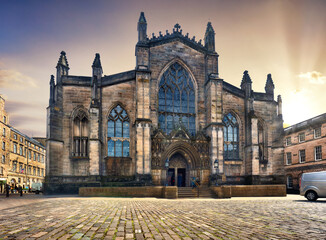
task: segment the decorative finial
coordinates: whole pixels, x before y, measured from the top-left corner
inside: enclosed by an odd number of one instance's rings
[[[177,22],[174,26],[174,29],[177,31],[175,32],[179,32],[179,30],[181,27]]]
[[[93,68],[102,68],[100,59],[100,55],[101,54],[97,53],[95,54],[95,58],[92,65]]]

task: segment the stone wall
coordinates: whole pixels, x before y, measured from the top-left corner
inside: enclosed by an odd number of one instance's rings
[[[166,196],[170,196],[170,194],[173,199],[173,197],[170,193],[166,194],[163,186],[159,186],[155,187],[91,187],[93,188],[83,187],[79,188],[79,196],[84,197],[152,197],[161,198],[166,195]]]
[[[165,198],[174,199],[178,198],[178,188],[174,186],[170,187],[156,186],[151,186],[149,187],[83,187],[79,188],[79,196],[86,197],[146,197]],[[217,196],[219,198],[244,197],[256,197],[279,196],[286,196],[286,189],[285,185],[254,185],[250,186],[246,185],[235,185],[231,186],[219,186],[210,188]]]

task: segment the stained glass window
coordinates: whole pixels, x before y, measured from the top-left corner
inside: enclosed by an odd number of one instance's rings
[[[109,117],[108,118],[108,156],[113,157],[129,157],[129,141],[130,143],[129,134],[129,118],[125,109],[124,109],[119,105],[117,105],[110,113]]]
[[[158,94],[159,126],[164,132],[168,134],[177,126],[181,124],[187,129],[191,135],[195,135],[196,131],[196,127],[195,96],[195,89],[192,81],[190,77],[188,72],[178,63],[174,63],[165,72],[160,80]]]
[[[226,114],[223,119],[224,129],[224,159],[226,160],[239,159],[239,128],[238,123],[234,115],[230,113]]]

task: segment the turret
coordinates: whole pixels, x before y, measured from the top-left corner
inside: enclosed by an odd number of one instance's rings
[[[50,95],[49,102],[49,106],[52,106],[53,105],[55,101],[54,97],[55,93],[55,86],[54,77],[55,76],[51,75],[50,84]]]
[[[61,84],[61,76],[68,75],[68,72],[70,68],[66,57],[66,53],[63,51],[62,51],[59,58],[56,68],[57,68],[57,84]]]
[[[268,73],[265,87],[265,91],[268,95],[269,94],[273,95],[273,100],[274,98],[274,89],[275,87],[270,73],[269,75]]]
[[[140,17],[138,23],[138,28],[137,26],[138,34],[138,42],[145,42],[147,39],[147,24],[146,19],[144,15],[144,12],[141,12]]]
[[[208,51],[215,52],[215,32],[211,24],[211,22],[208,22],[206,30],[204,39],[205,41],[205,47],[206,47]]]
[[[241,84],[241,89],[245,91],[245,95],[247,99],[248,98],[251,96],[252,86],[252,81],[249,75],[247,70],[245,70],[243,74],[243,76]]]
[[[96,53],[95,58],[92,65],[93,72],[93,76],[96,76],[98,80],[99,79],[102,77],[103,72],[100,59],[100,54],[98,53]]]

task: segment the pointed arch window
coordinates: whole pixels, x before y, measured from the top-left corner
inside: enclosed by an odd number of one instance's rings
[[[223,119],[224,129],[224,159],[227,160],[239,159],[239,125],[234,115],[230,113],[226,114]]]
[[[108,119],[108,132],[107,136],[108,146],[108,157],[129,157],[129,148],[130,138],[129,131],[130,121],[128,116],[126,110],[119,105],[117,105],[110,113]]]
[[[169,67],[163,75],[160,81],[159,85],[158,98],[159,126],[164,132],[168,134],[177,126],[181,124],[188,130],[191,135],[195,135],[196,131],[195,89],[192,81],[187,71],[180,64],[176,62]]]
[[[73,147],[72,156],[77,157],[88,157],[88,134],[89,136],[88,120],[86,115],[84,112],[80,111],[73,121]]]

